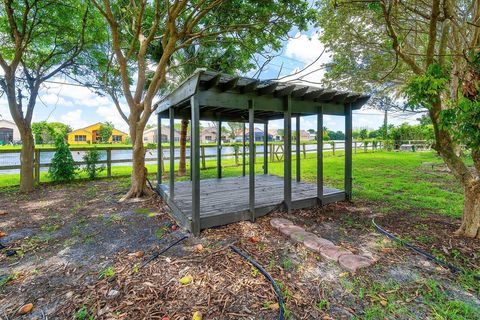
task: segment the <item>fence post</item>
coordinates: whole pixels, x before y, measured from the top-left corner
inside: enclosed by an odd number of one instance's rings
[[[304,142],[302,146],[303,150],[304,159],[306,159],[306,145]]]
[[[202,145],[201,147],[200,145],[201,155],[202,169],[206,169],[206,165],[205,152],[205,146]]]
[[[35,149],[34,158],[34,180],[36,184],[39,184],[40,182],[40,149]]]
[[[111,155],[111,151],[113,151],[109,148],[105,151],[107,151],[107,177],[111,177],[111,159],[112,161]]]
[[[270,146],[270,162],[274,162],[274,153],[275,145],[273,143],[269,144]]]
[[[364,144],[364,151],[366,154],[368,147],[368,141],[365,141]]]
[[[331,146],[332,144],[332,155],[335,155],[335,142],[332,142]]]
[[[356,155],[357,151],[357,143],[355,140],[354,145],[354,152]]]
[[[235,164],[236,165],[238,165],[239,161],[239,148],[236,144],[234,147]]]

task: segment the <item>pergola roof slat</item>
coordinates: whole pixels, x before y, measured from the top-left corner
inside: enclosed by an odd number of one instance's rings
[[[219,87],[221,91],[226,91],[231,90],[235,88],[239,79],[239,77],[234,77],[224,82],[220,82],[217,86]]]
[[[292,93],[296,87],[296,85],[285,85],[287,86],[283,86],[283,88],[277,89],[275,90],[274,95],[277,97],[283,97],[288,95]]]
[[[280,84],[277,82],[271,82],[261,87],[256,90],[258,95],[264,95],[273,93],[278,86]]]

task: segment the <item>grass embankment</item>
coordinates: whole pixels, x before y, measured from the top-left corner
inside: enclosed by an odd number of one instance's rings
[[[367,153],[353,154],[353,196],[357,199],[388,203],[384,210],[424,210],[460,218],[462,212],[463,200],[462,189],[452,176],[437,167],[443,162],[432,152],[405,153],[389,152]],[[335,156],[327,152],[324,157],[324,177],[327,185],[343,189],[344,157],[342,152],[337,152]],[[301,175],[303,180],[312,182],[316,181],[316,154],[307,154],[307,159],[301,159]],[[243,174],[241,165],[235,167],[233,159],[223,159],[223,177],[236,176]],[[14,186],[19,184],[19,174],[6,174],[0,176],[0,187]],[[201,179],[216,177],[215,160],[206,161],[207,169],[201,171]],[[128,176],[131,172],[131,166],[112,166],[112,176]],[[269,173],[283,176],[283,162],[269,163]],[[256,173],[261,175],[263,163],[262,158],[258,157],[256,165]],[[157,169],[155,164],[147,164],[148,173],[155,174]],[[46,172],[41,172],[41,182],[49,182],[50,178]],[[168,180],[168,160],[165,164],[167,171],[164,175],[164,179]],[[86,178],[86,173],[79,171],[78,178]],[[106,171],[100,172],[100,177],[106,177]],[[295,177],[295,165],[291,176]]]

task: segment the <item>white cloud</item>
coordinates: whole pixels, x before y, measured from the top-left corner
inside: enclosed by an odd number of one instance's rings
[[[128,125],[123,119],[116,108],[112,105],[108,106],[101,106],[97,108],[96,113],[105,120],[101,120],[103,121],[108,121],[112,122],[115,128],[123,131],[128,132]]]
[[[82,113],[83,113],[81,109],[78,109],[71,111],[61,115],[60,118],[61,122],[71,126],[73,129],[77,129],[82,128],[87,126],[89,124],[84,120],[82,118]]]
[[[305,63],[310,63],[316,59],[320,55],[324,49],[324,45],[320,42],[319,38],[319,34],[320,33],[316,32],[309,36],[305,34],[297,33],[294,38],[289,39],[286,45],[285,50],[285,56],[295,59],[299,60]]]
[[[331,56],[320,41],[318,32],[314,32],[311,36],[304,34],[297,33],[295,37],[288,40],[285,49],[285,56],[297,60],[305,64],[302,68],[298,68],[292,71],[290,77],[287,77],[283,80],[301,79],[313,82],[319,82],[323,79],[325,72],[323,65],[331,60]]]

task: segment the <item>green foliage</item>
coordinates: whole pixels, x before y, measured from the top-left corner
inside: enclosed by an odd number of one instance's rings
[[[99,166],[100,156],[101,158],[100,152],[95,148],[88,151],[87,151],[83,157],[84,163],[85,161],[85,166],[83,170],[87,173],[89,179],[94,179],[97,177],[98,173],[104,170],[104,166]]]
[[[420,108],[418,107],[430,108],[433,103],[440,103],[440,95],[446,90],[449,80],[448,74],[446,72],[439,64],[431,64],[424,75],[416,76],[412,77],[405,87],[404,92],[408,101],[407,105],[413,110]]]
[[[49,144],[54,143],[57,139],[62,138],[66,138],[67,134],[72,131],[71,127],[62,123],[56,122],[50,122],[42,121],[40,122],[32,123],[32,132],[34,136],[35,142],[37,144]]]
[[[99,272],[98,278],[101,279],[107,278],[108,279],[113,277],[114,275],[115,277],[115,271],[112,266],[109,267]]]
[[[52,159],[51,164],[49,168],[49,174],[50,178],[54,181],[70,181],[74,179],[77,168],[75,164],[71,153],[67,144],[63,138],[58,138],[55,143],[56,151]]]
[[[83,306],[75,313],[74,318],[76,320],[93,320],[94,318],[94,316],[90,314],[89,310],[84,306]]]
[[[113,129],[113,124],[110,122],[105,122],[105,123],[101,125],[97,132],[97,133],[100,138],[101,142],[105,143],[108,142],[108,141],[112,135]]]
[[[455,133],[451,136],[459,143],[465,144],[469,148],[478,150],[480,147],[480,100],[470,100],[463,97],[459,99],[457,106],[442,111],[441,116],[441,125]]]

